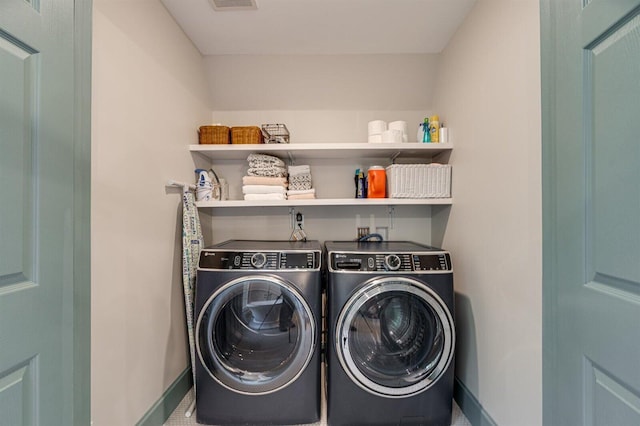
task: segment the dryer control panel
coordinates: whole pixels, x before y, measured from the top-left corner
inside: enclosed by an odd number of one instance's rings
[[[228,270],[273,270],[304,269],[318,269],[320,266],[320,252],[314,251],[297,251],[293,252],[267,251],[230,251],[206,250],[200,252],[199,269]]]
[[[449,253],[361,253],[333,252],[330,256],[330,267],[332,271],[339,271],[352,272],[356,271],[367,272],[393,272],[397,273],[410,272],[439,271],[452,271],[451,261]]]

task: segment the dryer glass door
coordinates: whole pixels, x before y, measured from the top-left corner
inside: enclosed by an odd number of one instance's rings
[[[208,299],[200,313],[196,326],[196,348],[201,361],[211,376],[226,388],[244,394],[265,394],[279,390],[291,383],[305,370],[315,350],[316,324],[309,306],[293,285],[276,277],[266,276],[251,276],[234,280],[222,287]]]
[[[400,277],[396,278],[379,278],[372,280],[355,293],[344,306],[337,323],[336,344],[339,359],[344,369],[353,381],[368,392],[389,397],[403,397],[416,394],[427,389],[441,377],[453,359],[455,334],[452,316],[444,302],[436,293],[419,281]]]

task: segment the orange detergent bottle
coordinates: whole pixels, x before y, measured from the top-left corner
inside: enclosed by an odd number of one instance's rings
[[[368,170],[368,183],[367,198],[386,198],[386,173],[385,169],[381,166],[371,166]]]

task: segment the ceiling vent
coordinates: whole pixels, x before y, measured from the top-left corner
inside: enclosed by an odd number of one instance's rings
[[[257,5],[255,0],[209,0],[214,10],[219,11],[229,11],[252,10],[257,10]]]

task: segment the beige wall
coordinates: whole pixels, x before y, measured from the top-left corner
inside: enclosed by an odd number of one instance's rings
[[[206,69],[214,100],[213,122],[231,126],[256,125],[263,123],[286,123],[293,143],[350,143],[367,141],[367,122],[377,119],[387,121],[403,120],[409,123],[410,141],[415,141],[418,123],[430,113],[439,55],[392,55],[218,55],[205,57]],[[356,225],[388,228],[388,238],[409,239],[425,242],[431,242],[430,207],[396,207],[391,217],[386,207],[332,207],[299,208],[305,214],[305,227],[309,238],[323,240],[356,238]],[[213,235],[207,237],[212,243],[232,238],[265,238],[288,239],[292,231],[287,207],[265,210],[257,220],[252,209],[211,211]],[[318,198],[348,198],[353,196],[354,186],[353,179],[355,168],[365,169],[374,164],[388,165],[391,161],[363,157],[358,159],[304,160],[310,166]],[[241,178],[247,168],[246,161],[226,162],[213,165],[217,172],[229,181],[231,198],[242,199]]]
[[[205,60],[214,102],[214,110],[381,110],[385,111],[404,110],[421,110],[429,106],[432,99],[434,74],[438,61],[438,55],[414,54],[381,54],[375,55],[227,55],[206,56]]]
[[[185,146],[194,141],[197,125],[210,117],[209,95],[201,57],[157,0],[117,1],[94,0],[92,151],[92,416],[94,426],[131,425],[138,422],[188,364],[184,321],[181,270],[181,241],[180,190],[165,189],[167,179],[193,180],[193,162]]]
[[[193,180],[194,161],[202,167],[203,160],[186,152],[186,146],[195,142],[194,129],[208,121],[236,125],[283,121],[289,125],[295,142],[360,142],[366,135],[366,122],[372,119],[405,120],[415,125],[423,116],[437,111],[450,127],[455,148],[450,158],[454,168],[454,205],[450,208],[407,207],[396,210],[391,238],[440,242],[454,254],[459,328],[458,375],[498,424],[541,425],[541,293],[539,13],[537,0],[481,0],[442,55],[419,55],[343,57],[214,57],[204,61],[157,0],[94,0],[92,246],[92,414],[95,425],[135,424],[188,365],[181,286],[179,192],[163,187],[166,179]],[[234,237],[287,238],[290,232],[287,209],[270,210],[254,221],[255,210],[221,210],[203,213],[208,243]],[[305,222],[312,238],[347,238],[356,225],[356,214],[366,227],[372,214],[377,225],[390,225],[386,208],[305,208]],[[320,161],[311,169],[334,191],[351,192],[353,163]],[[244,170],[242,164],[221,165],[222,174],[238,180]]]
[[[450,211],[443,244],[452,251],[454,258],[458,330],[457,375],[499,425],[538,425],[542,424],[541,325],[541,138],[539,24],[539,5],[537,0],[480,0],[443,53],[436,93],[436,103],[442,118],[450,127],[455,145],[450,161],[454,166],[454,204]],[[446,222],[446,216],[433,221]]]

